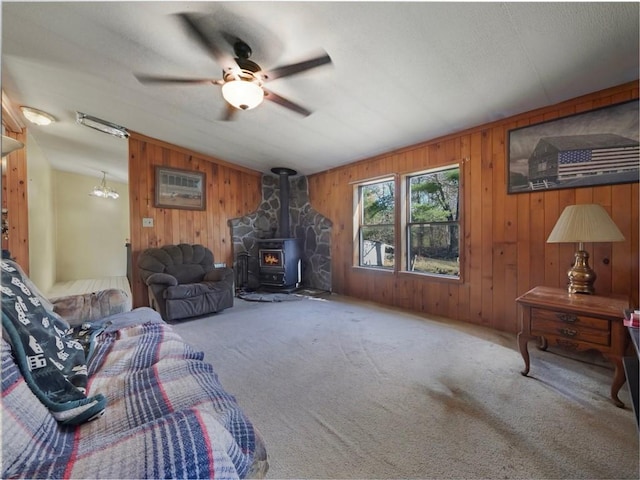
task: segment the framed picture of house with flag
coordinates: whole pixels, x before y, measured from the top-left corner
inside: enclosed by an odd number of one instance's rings
[[[508,132],[507,153],[507,193],[518,193],[566,188],[574,188],[609,184],[638,182],[640,171],[639,103],[637,99],[529,126],[513,129]]]

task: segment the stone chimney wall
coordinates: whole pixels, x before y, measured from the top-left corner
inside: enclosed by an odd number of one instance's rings
[[[332,222],[311,207],[309,200],[307,178],[303,176],[291,176],[289,180],[290,197],[289,216],[291,237],[299,240],[302,247],[302,287],[331,291],[331,236]],[[257,210],[249,215],[230,220],[234,257],[234,267],[237,279],[241,277],[239,269],[244,267],[243,261],[246,260],[248,265],[248,280],[246,285],[236,285],[254,290],[259,287],[258,273],[259,268],[257,239],[275,238],[279,233],[280,203],[280,194],[279,177],[265,174],[262,178],[262,200]]]

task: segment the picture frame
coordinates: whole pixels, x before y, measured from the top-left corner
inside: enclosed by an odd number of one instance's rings
[[[155,202],[154,206],[158,208],[166,208],[196,210],[205,210],[206,204],[206,177],[204,172],[184,170],[161,166],[156,166],[155,171]]]
[[[507,179],[507,190],[508,194],[613,184],[638,182],[640,171],[639,105],[637,99],[585,112],[509,130],[506,149]]]

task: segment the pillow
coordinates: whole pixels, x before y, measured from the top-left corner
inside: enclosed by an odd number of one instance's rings
[[[73,425],[96,418],[102,414],[106,405],[106,398],[100,394],[90,398],[86,398],[87,372],[85,352],[81,343],[75,340],[70,334],[69,325],[57,315],[43,306],[38,296],[31,291],[15,263],[4,260],[0,263],[2,278],[2,320],[3,330],[7,335],[23,377],[36,396],[51,412],[58,422]]]

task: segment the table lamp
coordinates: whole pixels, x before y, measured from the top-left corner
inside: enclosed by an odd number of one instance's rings
[[[575,254],[575,263],[568,271],[568,293],[594,294],[594,284],[597,275],[588,263],[589,255],[583,248],[583,242],[611,242],[624,241],[624,237],[604,208],[597,204],[585,204],[566,207],[556,223],[547,240],[548,243],[579,243],[578,250]]]

